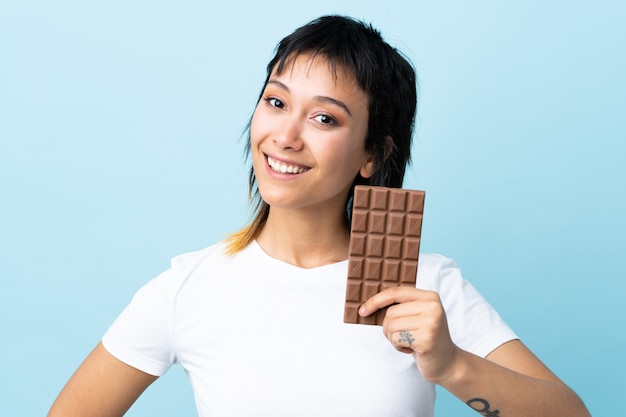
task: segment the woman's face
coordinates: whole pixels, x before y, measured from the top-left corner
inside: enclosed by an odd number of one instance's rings
[[[336,76],[326,60],[318,57],[312,59],[307,55],[301,55],[285,66],[281,74],[272,73],[252,118],[250,130],[252,162],[261,197],[272,207],[296,209],[313,209],[320,213],[324,211],[337,209],[344,210],[348,192],[357,174],[369,178],[373,165],[371,156],[365,149],[365,140],[368,124],[368,97],[356,83],[353,76],[337,68]]]

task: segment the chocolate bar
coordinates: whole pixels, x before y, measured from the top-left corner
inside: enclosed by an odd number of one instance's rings
[[[357,310],[363,302],[384,289],[399,285],[415,286],[419,253],[425,192],[423,191],[360,185],[355,187],[353,202],[349,254],[348,273],[344,319],[344,323],[381,325],[386,309],[382,309],[367,317],[360,317]]]

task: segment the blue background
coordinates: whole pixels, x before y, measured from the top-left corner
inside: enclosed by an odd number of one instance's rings
[[[626,285],[624,278],[626,116],[626,3],[619,1],[370,1],[322,0],[297,6],[283,2],[133,1],[86,2],[24,0],[0,4],[0,358],[0,416],[43,416],[62,386],[138,288],[168,266],[170,257],[209,245],[247,222],[246,169],[242,163],[241,133],[253,109],[273,47],[283,36],[320,14],[338,12],[369,20],[413,60],[420,78],[421,95],[413,164],[404,186],[428,191],[422,249],[455,258],[470,281],[481,291],[540,358],[581,395],[594,415],[625,415]],[[128,416],[195,416],[191,388],[178,366],[151,386]],[[474,412],[441,389],[436,416],[475,416]]]

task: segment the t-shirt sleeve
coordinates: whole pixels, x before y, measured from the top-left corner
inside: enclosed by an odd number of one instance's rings
[[[453,342],[462,349],[484,358],[492,351],[504,343],[518,338],[496,311],[476,289],[467,281],[463,277],[459,268],[453,260],[437,255],[431,255],[424,266],[429,273],[425,274],[420,286],[420,278],[418,274],[418,287],[435,291],[439,294],[447,316],[448,325]]]
[[[173,311],[175,302],[177,278],[175,268],[171,268],[161,274],[142,287],[134,296],[129,304],[118,317],[103,336],[102,342],[107,351],[115,357],[125,363],[151,375],[162,376],[176,360],[173,343]]]

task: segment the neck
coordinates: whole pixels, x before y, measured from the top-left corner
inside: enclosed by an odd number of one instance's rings
[[[328,213],[304,213],[291,210],[287,211],[271,207],[266,223],[257,240],[259,244],[267,254],[275,258],[294,265],[305,268],[312,268],[338,262],[347,259],[349,247],[349,235],[343,215],[332,215]]]

